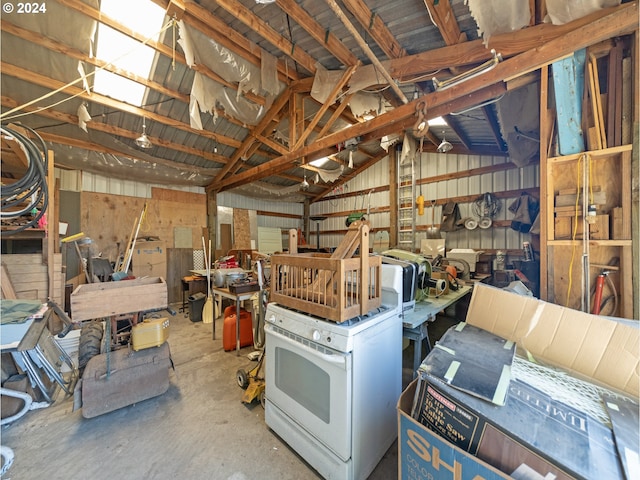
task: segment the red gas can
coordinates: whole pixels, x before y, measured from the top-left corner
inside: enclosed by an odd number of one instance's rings
[[[223,332],[223,347],[225,351],[230,351],[236,349],[236,319],[235,308],[234,313],[224,317]],[[245,310],[241,310],[240,319],[240,331],[239,338],[241,347],[249,346],[253,344],[253,339],[252,318],[251,313]]]

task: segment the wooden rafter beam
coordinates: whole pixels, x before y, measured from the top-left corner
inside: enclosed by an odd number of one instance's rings
[[[289,163],[294,159],[310,155],[351,138],[377,131],[380,132],[394,124],[403,122],[412,118],[417,102],[425,100],[429,106],[430,119],[437,116],[437,107],[441,107],[449,102],[467,96],[475,97],[474,93],[494,84],[502,84],[504,79],[517,77],[546,65],[576,50],[624,33],[637,30],[638,4],[635,2],[604,11],[600,17],[590,23],[574,29],[562,36],[546,43],[533,46],[530,50],[505,60],[486,73],[446,90],[433,92],[379,116],[368,122],[353,126],[320,139],[312,144],[236,175],[216,186],[223,190],[233,188],[246,182],[249,178],[253,180],[269,176],[269,172]],[[476,105],[478,100],[474,98]]]
[[[215,0],[218,5],[231,14],[261,36],[263,38],[267,40],[295,61],[309,72],[313,74],[316,70],[316,61],[312,56],[278,33],[265,21],[259,17],[237,0]]]
[[[461,32],[449,0],[424,0],[425,6],[447,45],[454,45],[466,41],[466,36]]]
[[[316,113],[312,121],[297,140],[292,150],[296,150],[300,148],[318,124],[323,115],[326,113],[329,108],[335,101],[339,93],[349,80],[355,70],[356,66],[355,64],[346,70],[340,80],[334,86],[332,90],[329,94],[326,101]]]
[[[332,54],[342,63],[347,66],[356,65],[359,61],[357,57],[332,33],[323,27],[310,15],[293,0],[276,0],[277,5],[291,18],[297,23],[312,37]]]
[[[226,157],[206,151],[200,150],[177,143],[171,142],[162,138],[149,136],[151,142],[155,145],[175,150],[191,155],[196,155],[209,161],[218,163],[224,165],[227,161]],[[135,132],[103,123],[99,121],[93,120],[87,123],[87,129],[134,140],[139,136],[139,132]],[[45,109],[37,112],[38,116],[74,125],[78,125],[78,117],[75,115],[68,114],[50,109]],[[14,108],[18,106],[18,102],[6,96],[2,96],[0,102],[3,107],[10,108]],[[186,170],[192,171],[194,167],[186,164],[182,164]],[[36,107],[29,107],[24,111],[31,112],[36,112]],[[209,169],[208,174],[212,174]]]
[[[261,135],[264,131],[271,123],[273,118],[280,113],[289,100],[291,93],[290,88],[286,88],[273,103],[270,108],[256,126],[251,129],[249,133],[237,148],[230,160],[215,179],[215,182],[220,182],[230,172],[234,171],[233,169],[252,144],[256,141],[255,135]]]
[[[211,12],[192,0],[184,1],[185,13],[183,17],[183,21],[197,29],[210,38],[253,64],[257,66],[261,65],[261,48],[234,30],[218,18],[211,14]],[[280,80],[286,83],[293,80],[297,80],[298,76],[294,69],[290,68],[284,61],[278,59],[277,66]],[[155,3],[167,9],[169,2],[168,0],[151,0]]]
[[[62,87],[64,93],[71,95],[118,110],[142,117],[190,133],[203,136],[217,141],[221,136],[205,130],[199,130],[192,128],[188,125],[179,121],[132,105],[94,92],[90,95],[83,89],[73,86],[69,86],[62,82],[5,62],[0,62],[3,75],[7,75],[22,79],[28,79],[29,82],[52,90],[56,90]],[[240,146],[240,142],[229,137],[225,137],[225,143],[230,146],[237,148]]]
[[[368,33],[389,58],[399,58],[405,56],[406,52],[392,34],[386,26],[383,20],[374,12],[372,12],[363,0],[343,0],[344,5],[357,20],[367,31]]]
[[[539,47],[564,37],[590,25],[599,20],[617,12],[624,11],[633,16],[636,9],[635,2],[601,10],[563,25],[541,24],[514,32],[493,35],[486,46],[481,39],[469,41],[391,60],[388,63],[388,70],[395,78],[408,79],[441,69],[447,69],[451,67],[460,67],[478,64],[491,58],[490,48],[496,49],[505,59]],[[634,30],[634,26],[627,26],[615,35],[630,33]]]
[[[126,153],[103,145],[95,142],[77,139],[55,134],[40,131],[39,133],[45,141],[62,145],[66,145],[78,148],[115,155],[128,156]],[[153,162],[182,171],[197,172],[201,174],[211,176],[215,174],[215,170],[201,167],[192,166],[188,166],[183,163],[173,161],[154,157]],[[55,160],[56,165],[65,166],[64,158]],[[138,156],[136,159],[141,160]]]
[[[331,192],[335,188],[340,186],[346,183],[365,171],[386,157],[388,153],[383,151],[383,152],[371,157],[368,161],[362,164],[348,173],[344,174],[337,180],[326,187],[320,193],[315,195],[311,200],[312,203],[318,201]]]

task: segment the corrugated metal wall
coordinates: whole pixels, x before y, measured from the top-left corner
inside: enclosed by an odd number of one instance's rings
[[[519,168],[511,168],[496,172],[428,183],[428,179],[484,167],[506,164],[510,161],[505,157],[479,156],[448,154],[432,154],[424,153],[415,168],[417,178],[427,179],[427,183],[422,186],[422,193],[426,201],[424,216],[416,216],[417,238],[416,245],[420,246],[420,239],[426,238],[425,228],[431,225],[431,211],[429,205],[429,200],[437,200],[441,203],[450,198],[468,196],[476,197],[486,193],[498,193],[539,187],[539,168],[537,164]],[[311,205],[311,215],[320,215],[336,212],[347,212],[355,207],[361,210],[363,198],[367,209],[366,195],[371,188],[378,187],[386,187],[390,186],[388,157],[345,185],[344,193],[361,192],[365,197],[358,197],[355,203],[353,198],[334,200],[329,199]],[[446,248],[501,249],[520,249],[523,241],[530,241],[530,236],[505,227],[494,227],[487,229],[463,230],[441,234],[446,238]],[[369,215],[373,233],[378,228],[389,228],[390,216],[388,212],[374,213],[378,207],[397,208],[389,206],[389,190],[374,192],[370,198],[370,209],[374,212]],[[331,217],[321,223],[320,230],[325,231],[345,229],[344,217]],[[494,220],[509,220],[513,218],[513,214],[508,208],[515,198],[501,200],[501,210]],[[342,234],[321,235],[321,246],[335,246],[341,241]],[[472,216],[472,204],[459,202],[461,218]],[[435,209],[435,223],[440,224],[443,205],[439,204]],[[420,195],[420,185],[416,189]],[[315,233],[315,225],[310,229]]]
[[[415,165],[416,177],[426,179],[421,189],[426,202],[424,215],[416,217],[417,235],[416,245],[420,246],[420,239],[426,238],[425,228],[431,225],[431,213],[429,201],[434,199],[440,201],[435,211],[435,223],[440,224],[443,201],[454,197],[479,196],[487,192],[496,193],[539,187],[539,168],[537,164],[519,168],[509,168],[495,172],[432,182],[427,179],[508,163],[508,158],[502,157],[423,153]],[[389,166],[387,157],[354,179],[336,189],[335,195],[330,195],[324,200],[311,205],[311,216],[341,213],[345,215],[331,216],[320,223],[320,247],[332,247],[338,245],[342,239],[347,228],[345,222],[348,213],[354,209],[371,209],[369,219],[372,229],[372,243],[377,229],[388,229],[390,220],[389,210],[397,207],[389,205]],[[218,206],[272,212],[277,215],[257,215],[257,226],[281,228],[285,232],[292,228],[302,228],[303,204],[258,200],[229,192],[218,194]],[[493,227],[488,229],[463,230],[441,234],[446,238],[446,248],[472,248],[478,250],[520,249],[523,241],[529,241],[530,234],[522,234],[507,227]],[[57,170],[56,175],[60,180],[62,190],[89,191],[150,198],[152,185],[108,178],[84,172]],[[515,198],[501,200],[501,210],[494,220],[510,220],[513,216],[508,207]],[[459,202],[461,218],[473,216],[471,203]],[[312,221],[310,225],[309,243],[315,246],[317,223]],[[191,187],[175,189],[197,193],[204,193],[204,188]],[[339,194],[355,194],[347,198],[335,198]],[[377,187],[383,190],[368,195],[369,191]],[[385,208],[384,212],[377,212],[377,208]],[[418,185],[417,194],[421,191]],[[324,234],[332,231],[337,233]]]

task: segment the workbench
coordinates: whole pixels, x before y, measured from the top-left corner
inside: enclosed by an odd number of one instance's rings
[[[427,350],[424,355],[429,354],[430,348],[428,333],[428,324],[435,321],[437,314],[443,311],[447,308],[455,304],[471,292],[472,286],[461,286],[455,291],[450,290],[447,294],[436,297],[429,297],[427,300],[416,302],[414,310],[403,314],[403,336],[414,342],[414,351],[413,374],[414,378],[423,359],[422,350],[423,339],[427,339]]]

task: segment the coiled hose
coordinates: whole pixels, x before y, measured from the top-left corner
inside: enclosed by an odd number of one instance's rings
[[[18,131],[3,125],[0,129],[3,136],[15,139],[26,153],[28,165],[25,175],[13,184],[2,185],[0,189],[1,197],[0,218],[4,219],[21,217],[39,207],[38,213],[28,222],[13,230],[2,231],[3,237],[20,232],[37,224],[46,211],[48,204],[47,169],[47,150],[45,142],[32,128],[20,126],[30,131],[36,138],[38,144]]]

